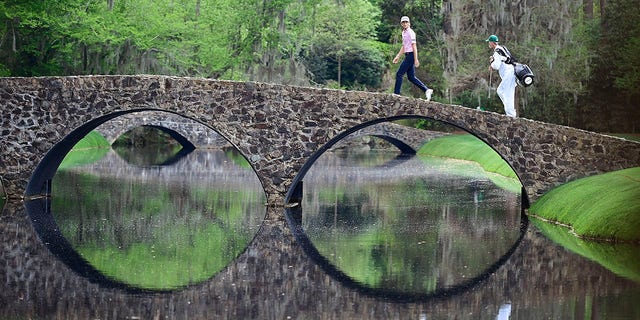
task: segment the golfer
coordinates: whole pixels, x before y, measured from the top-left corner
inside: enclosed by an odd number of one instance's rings
[[[417,78],[415,76],[415,68],[419,66],[418,54],[416,36],[415,32],[410,27],[410,18],[404,15],[401,19],[400,23],[402,27],[402,47],[392,61],[395,65],[403,54],[404,58],[396,74],[396,79],[394,91],[395,94],[400,94],[404,74],[406,73],[408,80],[425,92],[426,100],[430,102],[433,91],[434,90],[430,89]]]

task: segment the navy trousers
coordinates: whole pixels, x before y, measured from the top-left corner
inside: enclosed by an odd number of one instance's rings
[[[427,92],[425,91],[429,88],[424,84],[417,78],[415,77],[414,52],[407,52],[396,74],[396,79],[394,91],[395,94],[400,94],[403,78],[405,72],[409,81],[420,88],[421,90]]]

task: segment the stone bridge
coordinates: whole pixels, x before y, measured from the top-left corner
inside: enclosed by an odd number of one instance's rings
[[[72,77],[0,78],[0,103],[2,107],[2,146],[0,150],[0,178],[9,198],[23,197],[29,199],[48,196],[51,179],[59,164],[72,146],[89,132],[103,123],[123,115],[145,111],[163,111],[193,120],[214,129],[247,158],[256,172],[265,190],[269,206],[284,206],[311,165],[319,156],[349,134],[374,124],[409,118],[435,119],[468,131],[496,150],[511,166],[520,178],[525,196],[533,200],[554,186],[578,178],[640,165],[640,143],[571,128],[519,118],[515,119],[494,113],[389,94],[299,87],[263,83],[223,81],[207,79],[158,76],[78,76]]]
[[[218,133],[205,125],[172,113],[152,111],[142,111],[121,116],[101,124],[95,130],[102,134],[110,144],[114,143],[120,136],[135,128],[143,126],[153,127],[168,134],[189,149],[194,148],[221,148],[229,145],[227,141]],[[404,154],[414,154],[427,141],[437,136],[442,135],[435,131],[422,130],[389,122],[383,122],[368,126],[349,135],[345,140],[351,140],[367,136],[373,136],[384,140],[394,145]]]

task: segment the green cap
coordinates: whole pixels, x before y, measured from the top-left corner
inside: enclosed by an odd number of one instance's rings
[[[499,41],[497,36],[495,35],[491,35],[485,40],[488,42],[497,42]]]

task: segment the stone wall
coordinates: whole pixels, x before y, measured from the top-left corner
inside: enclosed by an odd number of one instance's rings
[[[56,171],[50,164],[61,161],[68,150],[87,133],[106,121],[131,112],[162,110],[192,119],[214,129],[244,154],[258,174],[271,206],[283,206],[287,192],[305,173],[309,163],[342,138],[372,123],[407,118],[428,118],[446,122],[469,131],[494,148],[517,172],[529,197],[535,199],[553,186],[581,177],[640,165],[640,143],[576,129],[467,108],[389,94],[297,87],[262,83],[222,81],[206,79],[157,76],[80,76],[74,77],[0,78],[0,97],[3,113],[1,124],[2,144],[0,151],[0,178],[9,197],[36,197],[46,191],[44,185]]]

